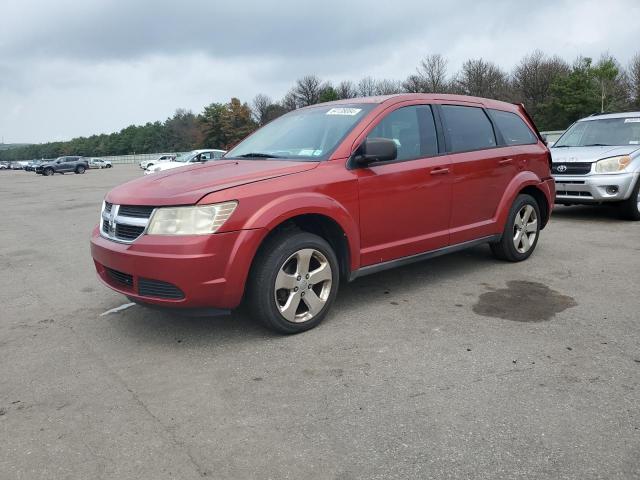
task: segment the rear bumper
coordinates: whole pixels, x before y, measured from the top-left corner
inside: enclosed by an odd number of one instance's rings
[[[239,231],[199,236],[152,236],[144,235],[131,244],[122,244],[103,238],[95,227],[91,241],[91,251],[98,276],[108,287],[123,294],[137,302],[182,309],[207,308],[232,309],[238,306],[243,296],[246,279],[254,255],[264,235],[263,229]]]
[[[585,176],[577,176],[555,175],[556,185],[556,192],[555,203],[596,203],[621,201],[629,198],[637,180],[639,175],[638,173],[623,173],[621,174],[591,175]]]

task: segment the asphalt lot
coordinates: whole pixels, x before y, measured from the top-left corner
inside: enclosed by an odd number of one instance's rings
[[[619,479],[640,478],[640,224],[617,220],[608,208],[558,207],[532,258],[520,265],[497,262],[484,247],[363,278],[342,288],[332,313],[319,328],[297,336],[283,337],[270,333],[241,313],[219,318],[185,318],[137,306],[101,317],[102,313],[129,301],[101,285],[95,276],[87,242],[105,192],[111,187],[142,174],[136,167],[116,165],[114,169],[44,177],[26,172],[0,172],[0,467],[0,479],[176,479],[208,478],[337,479],[444,478]]]

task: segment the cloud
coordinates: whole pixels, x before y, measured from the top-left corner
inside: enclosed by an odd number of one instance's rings
[[[260,91],[277,98],[283,95],[298,77],[311,72],[334,82],[366,76],[401,79],[414,72],[419,60],[428,53],[442,53],[449,61],[449,70],[452,75],[465,59],[482,57],[510,70],[523,56],[537,48],[570,61],[580,54],[596,57],[607,50],[625,64],[638,49],[634,28],[621,27],[620,18],[640,18],[640,4],[635,0],[608,1],[606,8],[597,0],[515,2],[509,0],[448,2],[419,0],[395,0],[391,3],[356,0],[295,1],[239,0],[228,2],[210,0],[171,2],[144,0],[59,0],[51,3],[38,0],[8,0],[3,7],[0,34],[0,133],[8,141],[44,141],[118,130],[126,125],[164,119],[179,107],[200,111],[205,104],[237,96],[247,102]]]

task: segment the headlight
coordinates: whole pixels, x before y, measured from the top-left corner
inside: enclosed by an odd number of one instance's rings
[[[147,232],[150,235],[199,235],[215,233],[229,218],[237,206],[237,201],[232,201],[218,204],[197,206],[179,207],[171,207],[157,208],[151,217]]]
[[[618,156],[601,160],[596,162],[595,171],[597,173],[616,173],[625,169],[631,162],[631,157],[627,156]]]

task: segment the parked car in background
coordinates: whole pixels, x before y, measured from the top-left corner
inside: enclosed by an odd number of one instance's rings
[[[139,163],[141,169],[145,170],[157,164],[169,162],[175,159],[177,155],[171,154],[163,154],[157,158],[150,160],[146,160]]]
[[[25,172],[26,171],[35,171],[37,166],[45,162],[46,161],[40,160],[34,160],[30,162],[24,167]]]
[[[220,160],[143,177],[112,189],[104,198],[100,222],[92,234],[91,249],[98,276],[106,285],[140,303],[191,310],[205,307],[209,313],[233,310],[245,297],[254,317],[281,333],[297,333],[316,326],[332,307],[340,282],[488,242],[496,258],[518,263],[530,257],[550,216],[555,193],[550,153],[523,106],[480,98],[439,94],[407,94],[345,100],[302,108],[283,115],[246,138]]]
[[[144,173],[146,175],[185,166],[191,165],[195,163],[202,163],[211,160],[220,159],[226,152],[225,150],[209,149],[202,149],[200,150],[194,150],[190,152],[186,152],[170,162],[165,162],[158,165],[148,167]]]
[[[0,163],[0,170],[7,170],[8,168],[8,166],[4,163]]]
[[[627,219],[640,220],[640,112],[627,112],[595,115],[582,119],[573,124],[551,148],[553,163],[552,169],[557,188],[555,202],[566,205],[579,204],[600,204],[607,203],[616,205]]]
[[[46,162],[36,166],[36,173],[48,176],[52,175],[55,173],[62,173],[60,174],[69,173],[84,174],[89,167],[87,159],[79,156],[63,156],[49,162]]]
[[[23,163],[19,162],[12,162],[10,166],[10,169],[13,170],[23,170],[25,166]]]
[[[89,158],[88,161],[89,168],[92,169],[112,168],[112,162],[110,161],[99,158]]]
[[[564,132],[564,130],[556,130],[554,131],[546,131],[540,132],[540,134],[546,143],[548,147],[552,147],[554,144],[561,136]]]

